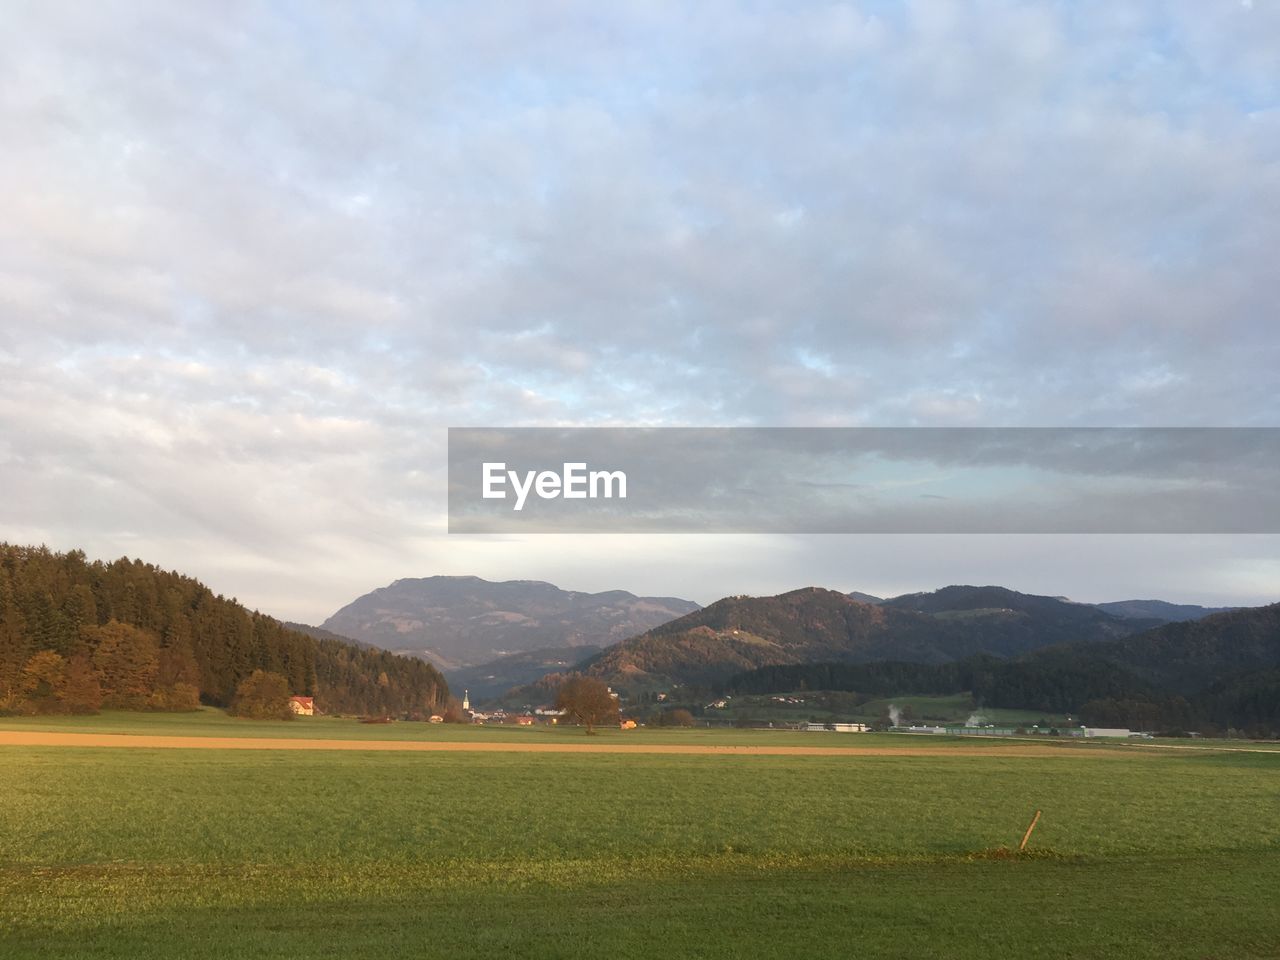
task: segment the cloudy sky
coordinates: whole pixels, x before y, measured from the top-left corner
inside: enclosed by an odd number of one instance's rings
[[[777,3],[92,3],[8,0],[0,50],[0,539],[146,558],[283,617],[319,621],[360,593],[399,577],[453,572],[711,599],[727,593],[774,592],[811,583],[885,594],[979,580],[1095,601],[1144,596],[1213,603],[1280,600],[1280,537],[446,536],[445,427],[546,425],[851,426],[1274,426],[1279,423],[1280,75],[1280,5],[1273,0]]]

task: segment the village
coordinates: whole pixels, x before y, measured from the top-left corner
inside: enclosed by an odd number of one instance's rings
[[[705,727],[746,726],[753,728],[813,732],[861,733],[882,732],[894,734],[995,737],[1047,736],[1080,738],[1153,739],[1152,733],[1120,728],[1089,727],[1084,725],[1066,726],[1015,725],[988,723],[978,714],[961,723],[945,724],[903,724],[896,722],[886,726],[861,722],[827,721],[758,721],[745,724],[701,716],[694,725]],[[524,711],[508,711],[499,707],[484,712],[472,709],[468,690],[464,691],[459,722],[475,725],[532,727],[536,725],[558,726],[564,721],[567,711],[546,704]],[[313,697],[293,695],[288,703],[294,716],[315,716],[317,712]],[[618,725],[621,730],[634,730],[647,724],[636,719],[620,715]],[[724,710],[731,698],[721,698],[706,704],[705,710]],[[433,724],[446,723],[445,716],[437,713],[421,719]],[[793,703],[804,703],[802,699],[775,697],[771,699]],[[658,694],[659,702],[667,700],[666,694]],[[392,718],[376,718],[380,722],[389,722]]]

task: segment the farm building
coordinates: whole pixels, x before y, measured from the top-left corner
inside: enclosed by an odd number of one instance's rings
[[[805,725],[805,730],[812,732],[832,731],[837,732],[864,733],[869,731],[868,725],[861,723],[816,723],[812,722]]]
[[[294,715],[303,716],[314,716],[314,701],[312,697],[304,696],[292,696],[289,701],[289,705],[290,709]]]

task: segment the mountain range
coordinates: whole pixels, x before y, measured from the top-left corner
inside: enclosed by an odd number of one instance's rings
[[[352,601],[312,631],[314,636],[339,636],[399,653],[420,656],[441,668],[455,692],[468,688],[479,701],[542,678],[582,668],[624,689],[656,688],[679,683],[713,685],[735,673],[764,666],[829,660],[849,663],[889,660],[928,664],[956,661],[977,655],[1015,657],[1061,643],[1115,641],[1172,621],[1191,621],[1221,610],[1149,599],[1085,605],[1060,597],[1030,595],[998,586],[955,586],[889,598],[808,588],[773,597],[728,597],[702,609],[692,601],[668,597],[640,597],[622,590],[593,593],[569,591],[542,581],[488,581],[476,576],[401,579]]]

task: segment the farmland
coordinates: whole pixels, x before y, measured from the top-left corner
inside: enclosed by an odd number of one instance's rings
[[[1030,756],[1010,755],[998,744],[939,754],[948,739],[698,730],[606,734],[598,743],[846,744],[885,755],[789,756],[179,749],[0,746],[0,953],[6,957],[291,956],[565,957],[600,952],[612,956],[793,956],[1272,957],[1280,932],[1270,895],[1280,882],[1280,754],[1067,744]],[[474,740],[578,743],[582,733],[319,722],[245,723],[211,712],[193,717],[124,716],[0,721],[0,729],[175,735]],[[1026,857],[1009,857],[1034,809],[1045,811]],[[936,749],[902,756],[902,744]]]

